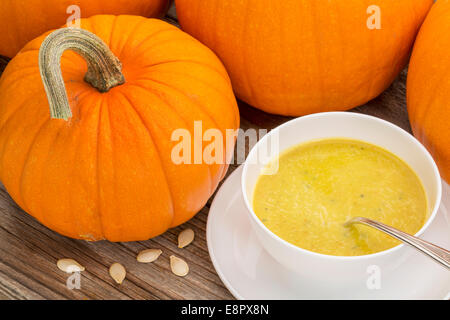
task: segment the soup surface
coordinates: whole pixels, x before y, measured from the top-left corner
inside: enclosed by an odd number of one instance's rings
[[[279,168],[274,175],[261,175],[254,190],[253,206],[256,214],[266,227],[283,239],[301,248],[320,253],[341,256],[353,256],[371,254],[391,248],[399,244],[398,241],[370,227],[359,225],[344,227],[344,223],[353,217],[358,216],[370,218],[392,226],[411,234],[417,233],[424,224],[428,215],[428,207],[426,195],[420,180],[412,169],[402,160],[393,154],[379,147],[361,141],[342,139],[326,139],[302,144],[287,150],[278,158]]]

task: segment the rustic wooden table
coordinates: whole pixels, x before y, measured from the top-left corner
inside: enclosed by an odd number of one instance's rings
[[[224,286],[216,273],[209,257],[206,241],[206,223],[211,201],[189,222],[152,240],[128,243],[112,243],[104,241],[94,243],[69,239],[59,235],[43,226],[20,209],[1,185],[0,190],[0,299],[232,299],[233,297]],[[365,105],[350,111],[377,116],[410,131],[406,108],[405,95],[406,72],[404,71],[390,88],[379,97]],[[242,129],[261,128],[271,129],[291,119],[267,114],[240,102],[241,124]],[[68,257],[75,259],[87,268],[82,274],[80,290],[69,290],[66,286],[67,275],[56,268],[57,259]],[[172,274],[169,264],[169,257],[172,253],[186,260],[190,267],[190,273],[183,279]],[[139,264],[136,260],[137,252],[147,248],[160,248],[163,252],[162,256],[153,264]],[[107,272],[113,262],[121,262],[127,268],[127,277],[122,285],[116,285]],[[185,227],[192,228],[196,234],[195,242],[184,249],[177,249],[177,234]],[[0,74],[7,63],[6,59],[0,57]],[[173,8],[167,18],[172,22],[176,22]],[[238,167],[231,166],[228,174]]]

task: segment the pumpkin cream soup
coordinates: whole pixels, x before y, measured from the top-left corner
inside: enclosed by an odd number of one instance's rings
[[[279,157],[279,171],[273,175],[261,175],[255,187],[253,205],[256,214],[266,227],[283,239],[301,248],[324,254],[342,256],[359,256],[378,252],[397,246],[399,242],[377,230],[361,225],[343,227],[344,223],[353,217],[358,216],[370,218],[392,226],[411,234],[417,233],[424,224],[428,214],[427,198],[421,182],[413,170],[403,161],[391,153],[379,147],[361,141],[342,139],[327,139],[307,143],[289,149]]]

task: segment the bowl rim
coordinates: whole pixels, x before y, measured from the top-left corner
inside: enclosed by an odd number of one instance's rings
[[[268,139],[277,131],[294,123],[318,118],[329,117],[346,117],[356,119],[365,119],[377,122],[392,129],[398,134],[404,136],[418,146],[428,160],[433,170],[433,177],[436,182],[436,199],[431,212],[427,220],[422,227],[414,236],[419,237],[427,230],[435,218],[439,209],[442,199],[442,186],[441,177],[436,163],[427,149],[412,135],[400,127],[390,122],[374,116],[352,112],[321,112],[296,118],[286,122],[275,128],[269,132],[255,144],[248,154],[247,159],[249,159],[258,149],[262,142]],[[370,254],[357,256],[337,256],[320,253],[301,248],[281,238],[264,225],[254,212],[246,193],[246,178],[248,169],[249,161],[246,160],[243,166],[243,170],[241,178],[241,190],[247,210],[251,217],[253,222],[271,238],[290,249],[302,254],[324,259],[340,261],[362,261],[385,256],[390,255],[402,249],[407,244],[401,243],[394,247],[378,252]],[[370,142],[371,144],[384,148],[375,143]],[[364,138],[359,140],[365,142]]]

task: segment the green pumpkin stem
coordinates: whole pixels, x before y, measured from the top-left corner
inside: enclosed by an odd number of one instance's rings
[[[49,102],[51,118],[68,120],[72,115],[61,69],[61,58],[63,53],[67,50],[72,50],[81,55],[86,61],[88,65],[88,70],[85,76],[84,80],[95,88],[100,92],[104,93],[117,86],[125,83],[125,79],[122,73],[122,66],[119,60],[102,40],[94,34],[86,30],[75,28],[63,28],[55,31],[48,36],[41,45],[39,56],[39,64],[41,76]]]

